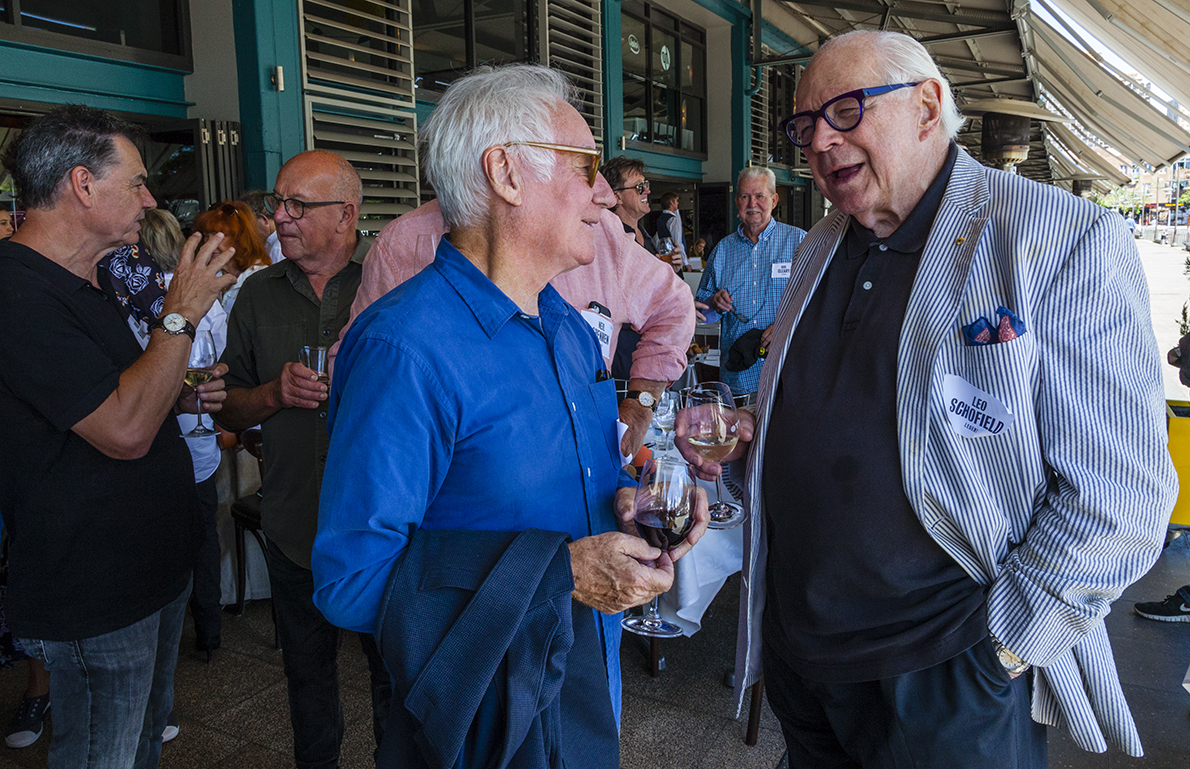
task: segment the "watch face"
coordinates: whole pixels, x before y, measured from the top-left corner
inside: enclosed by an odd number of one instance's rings
[[[163,317],[162,324],[167,331],[174,333],[180,332],[185,328],[186,322],[185,318],[179,313],[172,313]]]
[[[653,395],[646,391],[642,391],[638,397],[638,400],[643,406],[651,408],[655,403],[655,399]]]

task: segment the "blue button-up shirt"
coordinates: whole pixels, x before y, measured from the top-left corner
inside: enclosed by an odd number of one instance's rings
[[[738,338],[751,329],[765,329],[774,322],[781,296],[788,282],[789,268],[773,268],[777,263],[789,264],[806,233],[802,229],[770,220],[754,245],[744,233],[742,224],[738,231],[723,238],[715,247],[696,294],[696,300],[710,305],[710,297],[720,289],[726,289],[733,299],[733,311],[722,315],[720,338],[720,378],[737,394],[756,392],[764,359],[740,373],[726,370],[727,353]],[[775,271],[784,277],[775,277]]]
[[[514,531],[535,528],[567,532],[574,539],[616,530],[613,503],[619,469],[615,422],[618,414],[613,380],[596,381],[605,365],[591,327],[548,284],[538,296],[539,317],[526,314],[444,238],[430,267],[381,298],[358,317],[345,338],[337,358],[328,406],[331,440],[323,479],[318,528],[312,555],[316,605],[335,626],[373,633],[389,575],[416,528]],[[619,617],[598,614],[613,705],[619,719]]]

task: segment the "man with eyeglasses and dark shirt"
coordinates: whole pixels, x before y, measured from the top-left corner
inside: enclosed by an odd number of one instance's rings
[[[763,671],[766,695],[781,723],[793,766],[1036,769],[1046,766],[1046,725],[1064,728],[1085,750],[1143,754],[1113,661],[1103,619],[1126,586],[1144,574],[1159,554],[1177,484],[1166,445],[1163,394],[1145,280],[1136,248],[1120,216],[1059,189],[984,167],[953,142],[964,120],[928,50],[907,34],[866,31],[842,35],[820,47],[797,84],[797,113],[783,125],[835,209],[806,235],[775,321],[754,415],[742,411],[740,447],[726,458],[733,478],[742,478],[748,512],[736,681],[746,687]],[[712,478],[721,469],[702,462],[679,437],[678,446]]]
[[[269,579],[286,675],[297,765],[303,767],[337,767],[344,726],[339,694],[337,663],[340,630],[326,620],[314,605],[311,554],[317,523],[321,474],[327,452],[327,384],[298,360],[302,346],[329,347],[347,322],[369,244],[356,229],[362,197],[362,185],[356,170],[338,154],[318,150],[300,153],[280,168],[273,192],[264,198],[272,212],[285,259],[252,275],[244,284],[228,319],[227,344],[222,360],[229,366],[227,410],[218,416],[221,424],[234,432],[261,424],[265,457],[260,519],[267,539]],[[378,744],[390,693],[388,677],[370,633],[359,635],[370,668],[375,736]]]

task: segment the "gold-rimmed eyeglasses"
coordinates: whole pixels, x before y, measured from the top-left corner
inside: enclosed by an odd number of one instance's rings
[[[602,153],[602,147],[590,148],[528,141],[505,142],[504,146],[522,145],[568,153],[583,155],[588,157],[590,165],[587,171],[587,177],[588,185],[593,188],[597,177]]]

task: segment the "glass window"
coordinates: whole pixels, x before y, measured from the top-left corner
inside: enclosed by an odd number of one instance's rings
[[[11,21],[29,29],[37,29],[96,41],[169,54],[183,54],[180,0],[124,0],[112,3],[102,3],[91,0],[21,0],[19,7],[20,19]],[[0,13],[0,20],[7,21],[9,2]]]
[[[528,0],[418,0],[412,7],[415,73],[416,87],[432,92],[442,92],[457,78],[480,64],[501,64],[531,60],[528,26]]]
[[[623,135],[629,140],[656,144],[698,154],[705,153],[706,60],[704,32],[646,4],[625,1],[622,6],[621,18],[624,107],[625,122]]]

